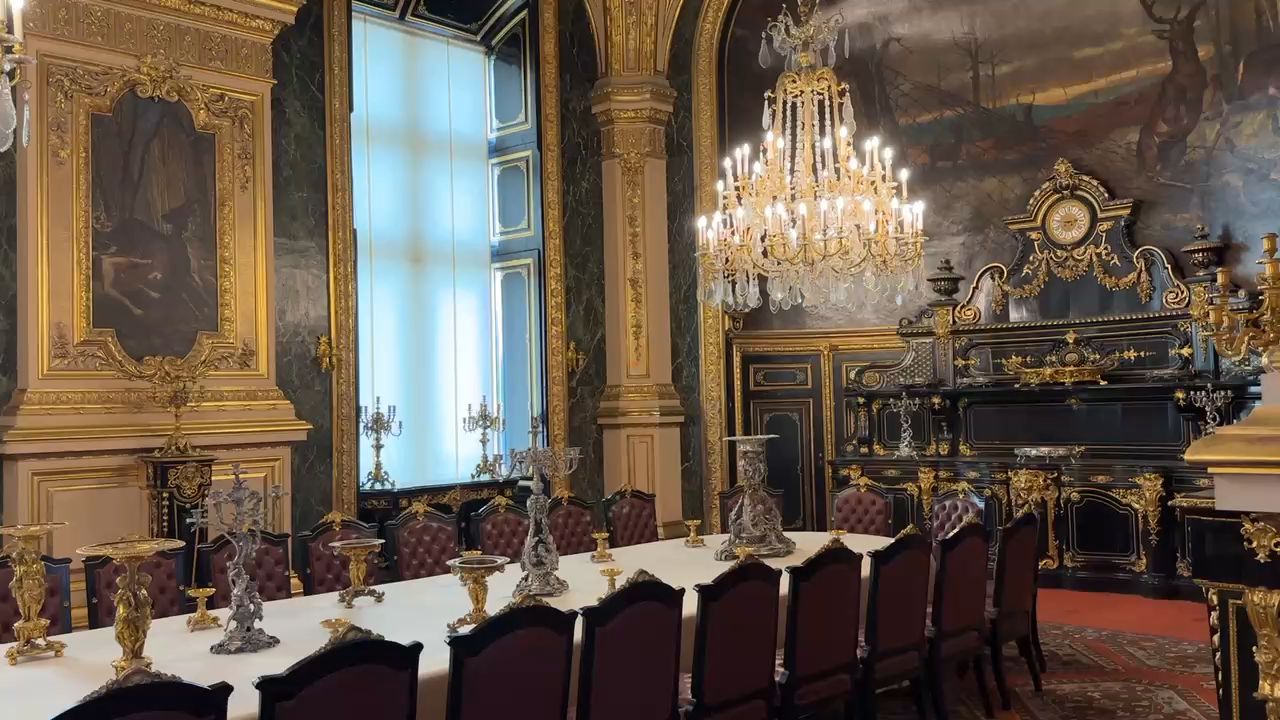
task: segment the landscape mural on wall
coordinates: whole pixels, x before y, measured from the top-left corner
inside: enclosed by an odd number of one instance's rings
[[[876,134],[905,155],[913,171],[913,193],[927,205],[926,275],[946,256],[970,279],[987,262],[1012,262],[1016,244],[1000,219],[1023,211],[1028,197],[1051,174],[1054,160],[1065,156],[1080,171],[1100,178],[1116,196],[1139,200],[1134,241],[1178,252],[1201,222],[1239,246],[1233,256],[1239,277],[1254,273],[1260,233],[1280,229],[1280,17],[1277,0],[961,0],[823,0],[820,10],[843,12],[849,32],[849,55],[845,58],[843,38],[837,45],[837,76],[851,87],[860,138]],[[762,98],[782,70],[778,61],[763,70],[759,62],[762,29],[781,8],[781,2],[744,0],[730,13],[721,69],[733,91],[721,91],[721,144],[758,143]],[[918,311],[930,297],[923,287],[902,297],[852,310],[801,309],[775,315],[763,307],[747,317],[747,328],[887,326]]]

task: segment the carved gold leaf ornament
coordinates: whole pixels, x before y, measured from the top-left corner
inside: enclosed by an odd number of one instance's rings
[[[1268,720],[1280,717],[1280,590],[1261,588],[1245,588],[1244,593],[1244,604],[1249,619],[1255,631],[1257,643],[1252,649],[1259,676],[1256,698],[1265,702]]]
[[[1240,533],[1244,538],[1243,543],[1245,548],[1255,553],[1257,561],[1261,563],[1269,562],[1272,554],[1280,555],[1280,530],[1271,522],[1254,515],[1242,516]]]

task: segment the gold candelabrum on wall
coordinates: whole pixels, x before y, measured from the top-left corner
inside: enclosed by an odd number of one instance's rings
[[[463,428],[465,432],[471,433],[479,431],[482,450],[481,458],[470,476],[473,480],[488,476],[491,480],[503,478],[503,459],[499,451],[492,457],[487,453],[490,440],[490,433],[501,433],[507,424],[502,416],[501,404],[497,404],[494,411],[489,410],[487,398],[482,396],[478,412],[473,414],[472,406],[468,403],[467,414],[463,419]]]
[[[46,523],[0,527],[0,534],[12,539],[2,550],[10,557],[13,570],[10,592],[17,602],[20,618],[13,626],[16,643],[4,652],[9,664],[15,666],[20,658],[52,653],[56,657],[62,657],[67,644],[48,638],[49,620],[40,616],[47,595],[45,566],[41,554],[40,544],[51,532],[68,524],[64,522]]]
[[[360,417],[363,436],[371,439],[374,456],[374,465],[365,478],[364,489],[394,489],[394,483],[382,463],[381,454],[385,446],[384,440],[389,437],[400,437],[402,430],[402,423],[396,419],[396,405],[388,405],[386,411],[381,410],[381,398],[376,396],[374,410],[370,415],[367,406],[360,406]]]
[[[1219,355],[1238,363],[1254,356],[1261,356],[1264,366],[1269,369],[1280,368],[1280,258],[1277,258],[1277,233],[1268,233],[1262,236],[1263,257],[1256,262],[1264,268],[1257,276],[1257,296],[1252,296],[1244,290],[1233,288],[1230,268],[1217,267],[1215,287],[1207,293],[1193,294],[1192,307],[1193,316],[1203,330],[1213,341]]]

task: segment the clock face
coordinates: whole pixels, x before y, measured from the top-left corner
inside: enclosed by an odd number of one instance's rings
[[[1092,217],[1090,211],[1084,203],[1076,199],[1066,199],[1057,203],[1049,210],[1046,221],[1046,230],[1049,237],[1052,241],[1060,245],[1072,245],[1083,239],[1092,225]]]

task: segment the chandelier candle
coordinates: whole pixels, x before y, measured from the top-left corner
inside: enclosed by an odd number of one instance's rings
[[[799,0],[798,23],[786,9],[767,26],[761,50],[762,65],[769,60],[768,42],[787,64],[773,91],[766,93],[762,123],[766,133],[756,157],[748,144],[734,149],[723,161],[724,177],[717,182],[718,205],[711,215],[698,218],[698,256],[701,301],[740,313],[763,305],[759,277],[764,276],[770,309],[775,312],[795,305],[847,307],[886,295],[915,287],[923,253],[924,204],[908,199],[906,167],[894,174],[895,151],[875,135],[855,144],[856,123],[848,84],[839,82],[833,70],[836,40],[846,21],[840,12],[825,19],[816,11],[817,0]],[[863,295],[852,290],[858,280],[869,290]]]

